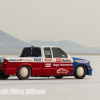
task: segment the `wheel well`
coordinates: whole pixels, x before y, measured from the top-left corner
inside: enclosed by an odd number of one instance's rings
[[[28,66],[29,67],[31,72],[30,75],[31,77],[32,73],[32,69],[31,66],[27,65],[21,65],[24,66]],[[18,74],[18,71],[21,66],[20,66],[17,71]],[[17,74],[16,73],[16,75],[17,75]]]
[[[75,69],[74,74],[75,74],[76,69],[78,66],[82,66],[86,68],[86,74],[88,74],[88,69],[86,65],[80,64],[81,65],[77,65]]]
[[[31,77],[32,73],[32,69],[31,66],[27,66],[29,67],[31,72],[30,75]]]
[[[86,74],[88,74],[88,69],[86,65],[82,65],[86,68]]]

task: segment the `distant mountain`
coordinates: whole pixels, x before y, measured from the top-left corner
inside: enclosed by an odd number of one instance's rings
[[[56,41],[40,41],[34,40],[29,43],[24,42],[4,32],[0,30],[0,54],[20,54],[22,51],[23,47],[34,45],[32,46],[38,46],[36,45],[43,46],[41,45],[48,46],[46,45],[51,46],[58,46],[60,47],[70,54],[100,54],[100,49],[99,47],[95,48],[91,47],[93,48],[86,47],[74,42],[67,40],[55,42]]]
[[[100,48],[92,48],[86,47],[74,42],[67,40],[55,42],[56,41],[38,41],[40,40],[36,41],[38,40],[34,40],[30,42],[30,44],[35,45],[39,45],[43,46],[41,45],[48,46],[59,46],[60,47],[70,54],[100,54]]]
[[[0,54],[20,54],[22,52],[22,48],[26,46],[29,46],[31,44],[27,43],[26,43],[8,34],[0,30]]]

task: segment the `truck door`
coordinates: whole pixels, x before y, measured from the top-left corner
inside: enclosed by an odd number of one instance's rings
[[[71,75],[71,74],[73,71],[73,62],[72,58],[69,58],[67,54],[68,53],[66,53],[60,48],[56,47],[52,47],[53,58],[52,61],[53,62],[52,65],[53,71],[53,75]]]
[[[42,52],[44,52],[43,65],[43,75],[52,75],[52,56],[50,47],[44,47],[43,49],[44,51]]]

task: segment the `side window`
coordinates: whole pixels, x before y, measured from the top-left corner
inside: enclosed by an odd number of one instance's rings
[[[45,58],[52,58],[52,56],[51,52],[50,47],[45,47],[44,50]]]
[[[32,50],[32,57],[41,57],[41,49],[39,48],[34,47]]]
[[[52,48],[53,56],[55,58],[67,58],[67,55],[62,49],[58,48]]]
[[[33,47],[31,51],[31,48],[24,48],[20,57],[41,57],[41,49],[37,47],[34,47],[34,49]]]
[[[31,56],[31,48],[24,48],[20,57],[26,57]]]

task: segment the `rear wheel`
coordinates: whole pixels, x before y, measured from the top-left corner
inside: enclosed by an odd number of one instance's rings
[[[53,76],[57,79],[62,79],[64,77],[62,76]]]
[[[74,76],[76,79],[83,79],[86,75],[86,67],[85,67],[81,65],[77,67],[75,71]]]
[[[17,77],[21,80],[25,80],[28,79],[31,73],[30,68],[27,66],[21,66],[18,71],[17,73]]]
[[[0,73],[0,80],[5,80],[9,78],[9,75],[5,75],[2,71],[2,73]]]

